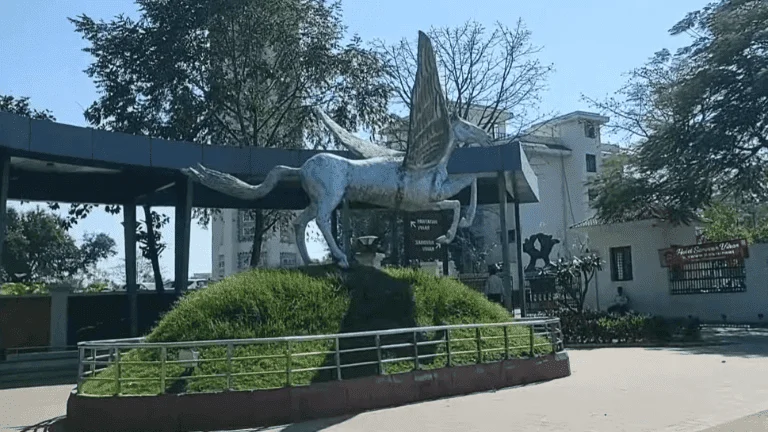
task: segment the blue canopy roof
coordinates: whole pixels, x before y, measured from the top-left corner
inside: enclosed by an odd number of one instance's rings
[[[0,112],[0,151],[6,151],[11,157],[9,198],[33,201],[48,201],[119,204],[138,198],[138,203],[156,206],[174,206],[176,197],[171,187],[179,178],[181,169],[201,163],[207,167],[229,173],[252,183],[260,182],[275,165],[300,166],[319,151],[206,145],[111,132],[24,117]],[[498,203],[496,173],[504,171],[507,179],[507,191],[513,200],[516,187],[520,203],[538,202],[538,183],[518,142],[493,147],[457,149],[448,163],[449,174],[477,173],[481,176],[478,199],[480,204]],[[298,183],[285,182],[264,198],[256,202],[245,202],[219,193],[195,184],[194,207],[303,209],[309,201]],[[457,198],[468,202],[469,194],[466,189]],[[332,152],[350,158],[355,157],[347,152]]]

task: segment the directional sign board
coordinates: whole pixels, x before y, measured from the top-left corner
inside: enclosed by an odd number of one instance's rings
[[[419,213],[410,213],[409,217],[406,221],[408,232],[408,255],[409,259],[417,259],[420,261],[427,261],[442,260],[445,255],[445,246],[436,242],[437,238],[446,234],[447,229],[446,216],[440,212],[421,212]]]

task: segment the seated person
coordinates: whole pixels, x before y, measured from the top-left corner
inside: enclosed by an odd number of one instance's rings
[[[486,281],[484,289],[484,293],[489,300],[503,305],[503,293],[504,291],[502,279],[498,274],[498,267],[495,265],[488,266],[490,275]]]
[[[624,294],[623,287],[619,286],[617,289],[617,294],[614,299],[614,304],[608,308],[608,312],[611,313],[626,314],[629,310],[629,301],[628,297]]]

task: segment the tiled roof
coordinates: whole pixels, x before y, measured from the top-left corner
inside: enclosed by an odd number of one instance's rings
[[[611,222],[607,222],[595,216],[573,225],[569,228],[574,229],[592,227],[615,224],[644,221],[645,220],[654,220],[663,221],[664,219],[656,217],[651,216],[647,216],[634,218],[628,218]]]

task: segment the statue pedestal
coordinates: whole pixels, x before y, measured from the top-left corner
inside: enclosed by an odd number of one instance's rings
[[[381,268],[381,263],[385,255],[381,253],[361,252],[356,254],[355,258],[360,265],[372,267],[377,268]]]

